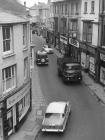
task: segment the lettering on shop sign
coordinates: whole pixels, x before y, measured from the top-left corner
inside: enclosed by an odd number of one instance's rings
[[[30,84],[26,84],[28,85],[26,86],[21,90],[20,91],[9,98],[7,100],[7,108],[10,108],[11,107],[19,101],[29,92],[30,88]]]
[[[69,44],[70,44],[78,48],[79,48],[79,42],[76,40],[72,38],[69,38]]]
[[[105,55],[101,53],[100,54],[100,59],[103,61],[105,61]]]
[[[65,44],[67,44],[67,38],[63,36],[60,36],[60,41],[64,43]]]

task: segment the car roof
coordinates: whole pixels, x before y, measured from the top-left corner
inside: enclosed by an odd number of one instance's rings
[[[37,53],[39,55],[47,55],[47,53],[46,52],[42,50],[38,50]]]
[[[65,105],[66,107],[66,102],[62,101],[60,102],[51,102],[48,106],[46,112],[47,113],[64,113]]]

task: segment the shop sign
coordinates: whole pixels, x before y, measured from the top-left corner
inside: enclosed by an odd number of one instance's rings
[[[7,108],[10,108],[11,107],[18,102],[29,92],[30,94],[29,89],[30,91],[30,83],[28,84],[21,90],[20,91],[9,98],[7,100]]]
[[[105,61],[105,55],[101,53],[100,54],[100,60]]]
[[[79,42],[76,40],[72,38],[69,38],[69,44],[70,44],[78,48],[79,48]]]
[[[60,41],[65,44],[67,44],[67,37],[61,36],[60,37]]]

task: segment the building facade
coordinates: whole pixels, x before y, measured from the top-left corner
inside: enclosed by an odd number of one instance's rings
[[[8,136],[13,133],[18,129],[30,110],[31,110],[31,90],[30,71],[30,59],[29,54],[30,48],[29,50],[30,44],[30,30],[29,21],[25,18],[15,15],[8,11],[3,11],[0,10],[0,59],[0,126],[1,128],[0,139],[7,139]]]
[[[95,79],[96,79],[97,71],[97,50],[99,43],[99,38],[98,40],[99,36],[99,8],[100,10],[99,6],[100,4],[99,2],[101,1],[97,0],[98,1],[92,0],[82,0],[81,11],[81,41],[80,45],[81,53],[81,64],[84,70],[88,71],[91,76]]]

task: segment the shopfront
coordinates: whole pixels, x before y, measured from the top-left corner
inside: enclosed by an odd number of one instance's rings
[[[87,48],[89,55],[89,73],[95,80],[96,78],[96,58],[97,56],[96,47],[95,47],[88,45]]]
[[[61,53],[63,54],[68,53],[67,50],[68,49],[67,42],[67,37],[65,37],[61,35],[60,36],[60,45]]]
[[[2,117],[0,116],[1,117],[0,120],[1,124],[0,124],[3,129],[3,133],[1,130],[2,134],[1,132],[2,137],[4,140],[8,138],[7,137],[16,131],[24,120],[26,116],[31,109],[31,88],[30,81],[29,81],[17,91],[11,95],[10,95],[3,100],[2,103],[3,104],[1,110],[0,109],[2,116]]]
[[[71,49],[71,55],[76,61],[80,62],[80,48],[78,47],[80,47],[79,43],[80,42],[75,39],[71,38],[69,38],[69,42]]]
[[[100,84],[101,82],[104,86],[105,84],[105,53],[104,52],[100,52],[100,58],[99,69],[100,79],[99,77]]]
[[[83,70],[88,71],[89,65],[89,54],[88,53],[86,44],[85,44],[81,42],[80,43],[80,48],[81,54],[80,52],[81,58],[81,65],[83,69]]]

